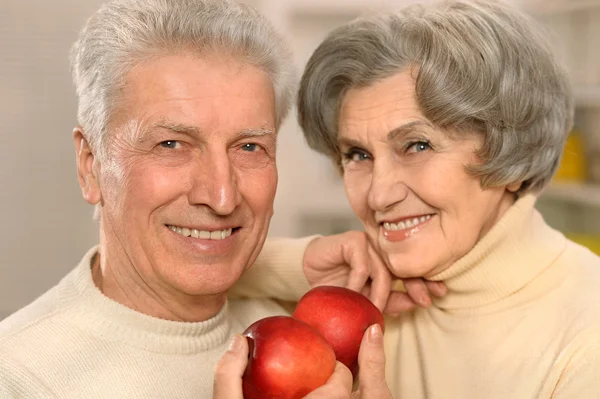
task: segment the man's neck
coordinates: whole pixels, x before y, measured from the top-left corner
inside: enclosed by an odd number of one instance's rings
[[[122,273],[113,269],[106,259],[101,259],[100,251],[94,258],[92,264],[92,277],[95,285],[105,296],[129,308],[144,314],[162,319],[183,322],[202,322],[214,317],[224,306],[226,299],[226,295],[196,296],[180,293],[162,293],[145,284],[137,284],[133,278],[129,278],[126,272]]]

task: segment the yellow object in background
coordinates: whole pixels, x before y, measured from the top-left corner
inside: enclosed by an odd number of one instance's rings
[[[590,249],[593,252],[600,256],[600,235],[581,234],[573,233],[566,233],[565,236],[571,240]]]
[[[561,163],[554,179],[558,181],[576,181],[580,182],[587,180],[587,165],[585,157],[585,151],[581,134],[577,130],[573,130],[570,134],[566,142]]]

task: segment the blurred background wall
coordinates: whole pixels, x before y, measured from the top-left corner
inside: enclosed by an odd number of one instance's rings
[[[0,319],[29,302],[53,285],[76,264],[85,251],[97,242],[97,226],[92,220],[92,208],[82,200],[76,178],[72,130],[76,123],[76,100],[69,73],[68,50],[84,20],[101,4],[101,0],[3,0],[0,9],[0,119],[3,148],[0,164],[0,221],[3,227],[0,233]],[[577,98],[577,120],[559,176],[537,205],[549,222],[572,237],[599,252],[600,230],[600,53],[597,46],[600,39],[600,0],[511,0],[549,27],[557,53],[569,67]],[[281,130],[278,158],[280,181],[270,235],[299,236],[316,233],[327,234],[360,227],[352,215],[336,172],[327,160],[308,149],[292,114]],[[289,37],[296,55],[296,64],[300,70],[319,41],[333,28],[370,9],[407,4],[410,0],[247,0],[265,14]]]

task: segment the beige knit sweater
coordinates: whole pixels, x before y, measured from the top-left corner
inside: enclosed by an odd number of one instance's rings
[[[600,399],[600,258],[584,248],[566,239],[562,234],[548,226],[534,209],[535,197],[528,194],[514,204],[485,237],[464,257],[433,279],[445,281],[449,289],[448,295],[441,299],[434,299],[432,307],[407,313],[396,319],[386,319],[385,341],[387,360],[386,375],[395,399]],[[254,287],[244,286],[247,294],[255,297],[274,290],[277,278],[285,273],[278,268],[301,264],[288,258],[287,262],[263,263],[254,271],[270,276],[271,280],[253,279]],[[294,286],[288,281],[287,299],[296,299],[302,292],[291,293]],[[279,247],[280,253],[287,253],[284,242]],[[266,269],[274,269],[274,273],[265,273]]]
[[[92,256],[97,252],[94,247],[83,258],[79,265],[56,286],[31,304],[0,323],[0,398],[84,398],[139,399],[164,398],[212,398],[213,369],[225,350],[232,335],[241,332],[254,321],[264,317],[286,313],[279,304],[269,299],[231,299],[218,315],[204,322],[188,323],[163,320],[144,315],[119,304],[104,296],[93,283],[90,268]],[[284,244],[289,258],[300,261],[309,239],[278,241],[276,245],[267,245],[261,255],[259,262],[268,265],[279,263],[280,245]],[[286,286],[278,285],[273,293],[284,298],[290,292],[303,292],[308,288],[299,265],[286,265],[278,278],[292,282]],[[252,284],[251,277],[246,277],[243,284]]]

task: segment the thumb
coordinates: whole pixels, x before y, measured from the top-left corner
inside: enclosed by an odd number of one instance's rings
[[[344,398],[349,398],[352,390],[352,374],[344,365],[339,362],[336,362],[336,366],[333,373],[325,384],[308,394],[304,399],[321,399]]]
[[[231,341],[228,349],[219,361],[216,367],[215,372],[213,399],[243,399],[242,382],[242,378],[247,364],[248,356],[248,344],[246,338],[240,335],[235,335]]]
[[[359,381],[360,399],[392,399],[392,397],[385,379],[385,357],[383,341],[383,334],[379,324],[374,324],[368,328],[364,335],[360,348],[358,357],[359,371],[358,377]]]

